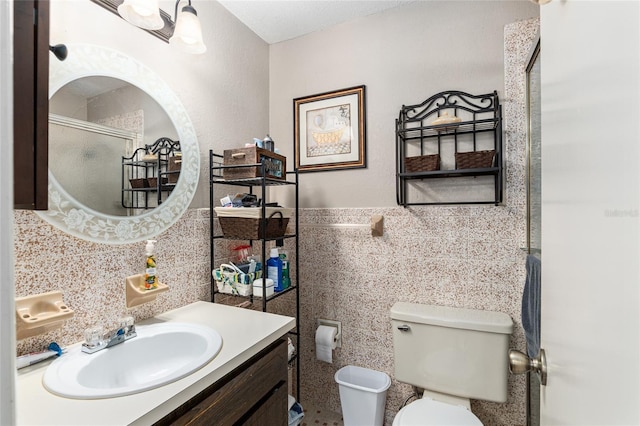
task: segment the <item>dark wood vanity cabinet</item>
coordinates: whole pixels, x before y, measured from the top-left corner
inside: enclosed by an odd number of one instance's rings
[[[187,402],[161,420],[155,425],[211,425],[222,426],[231,425],[284,426],[288,425],[287,350],[287,339],[280,339]]]
[[[14,66],[13,70],[14,126],[14,209],[47,210],[48,186],[48,145],[49,29],[49,0],[21,0],[13,2],[14,12]]]

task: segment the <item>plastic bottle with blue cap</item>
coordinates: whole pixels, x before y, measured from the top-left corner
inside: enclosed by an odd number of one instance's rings
[[[279,256],[278,247],[273,247],[270,252],[270,257],[267,261],[267,277],[274,281],[274,291],[278,292],[284,290],[283,286],[282,273],[282,261]]]

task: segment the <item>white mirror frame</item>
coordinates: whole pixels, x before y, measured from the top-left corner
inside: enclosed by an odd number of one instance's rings
[[[140,215],[130,217],[107,215],[88,208],[69,195],[49,171],[49,183],[48,210],[36,212],[41,218],[62,230],[77,237],[94,242],[113,244],[127,244],[153,238],[168,228],[178,220],[189,206],[197,187],[200,166],[199,147],[195,131],[188,115],[180,100],[160,77],[144,65],[118,51],[99,46],[82,44],[67,44],[69,54],[65,61],[50,60],[49,99],[66,84],[79,78],[91,76],[106,76],[120,79],[135,85],[148,94],[166,111],[178,134],[182,152],[181,173],[175,188],[166,201],[153,209]]]

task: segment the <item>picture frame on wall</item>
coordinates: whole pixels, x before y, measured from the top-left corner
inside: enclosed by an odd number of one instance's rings
[[[360,168],[366,168],[366,128],[365,85],[353,87],[294,99],[294,144],[295,168],[300,172],[308,172]]]

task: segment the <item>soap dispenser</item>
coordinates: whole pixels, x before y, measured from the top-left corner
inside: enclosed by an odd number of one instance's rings
[[[157,275],[155,254],[154,253],[156,240],[148,240],[145,248],[146,254],[146,261],[144,281],[144,289],[154,289],[158,288],[158,279]]]

